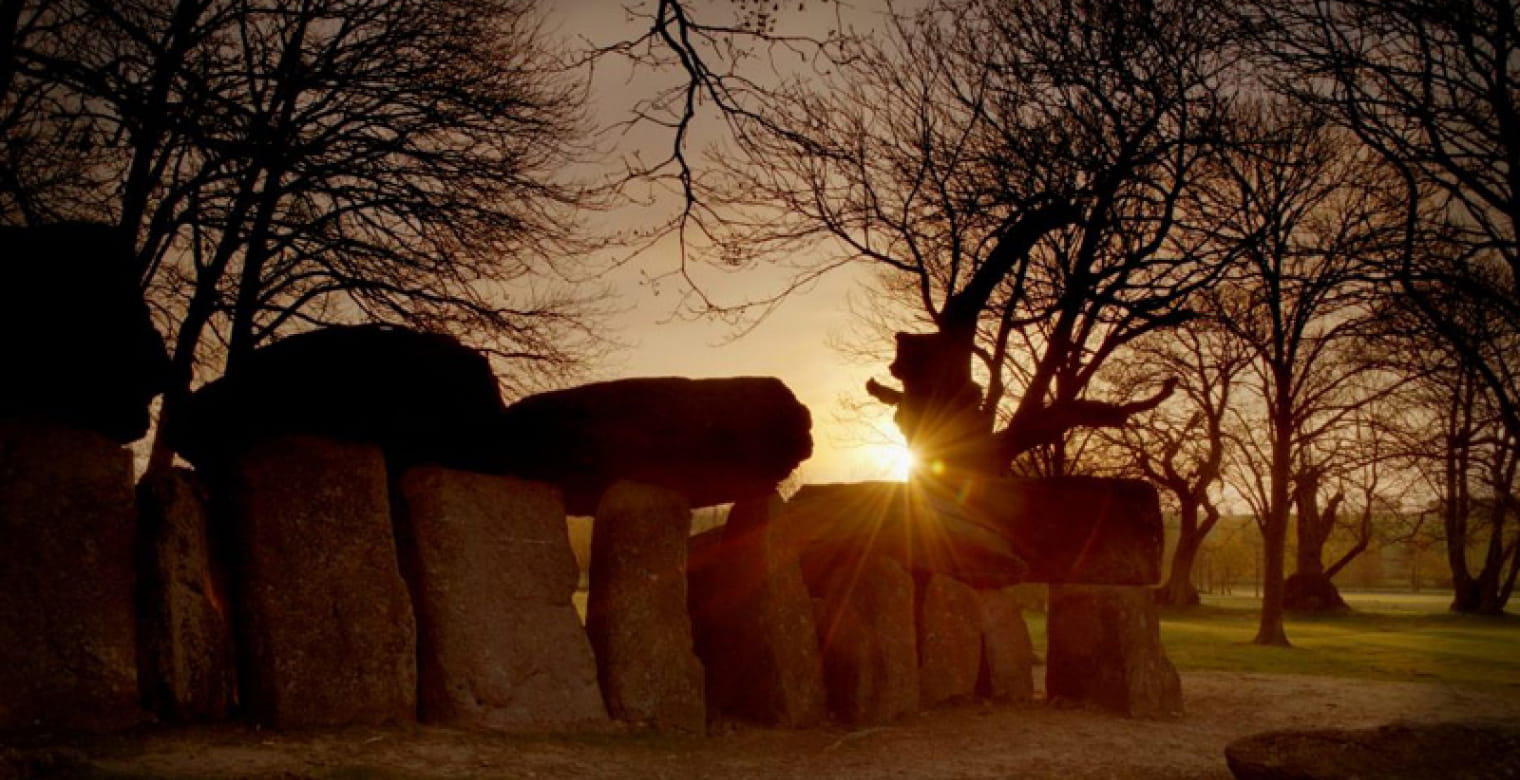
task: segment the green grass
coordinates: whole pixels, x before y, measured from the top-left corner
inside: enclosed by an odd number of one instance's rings
[[[1292,647],[1287,649],[1252,645],[1259,617],[1257,600],[1247,597],[1206,597],[1203,607],[1162,610],[1162,638],[1170,657],[1179,669],[1321,675],[1354,678],[1435,682],[1520,692],[1520,617],[1468,617],[1447,612],[1448,595],[1381,593],[1345,593],[1353,612],[1316,616],[1290,615],[1284,625]],[[1037,648],[1044,646],[1045,632],[1044,615],[1029,615],[1031,634]]]

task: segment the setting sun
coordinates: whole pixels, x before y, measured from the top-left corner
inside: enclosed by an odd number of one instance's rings
[[[874,471],[880,474],[881,478],[897,481],[906,481],[917,463],[916,455],[905,444],[894,444],[875,445],[869,449],[869,458]]]

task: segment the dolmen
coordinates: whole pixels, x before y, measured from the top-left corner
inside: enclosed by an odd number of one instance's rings
[[[547,393],[504,406],[486,358],[448,337],[380,326],[327,328],[291,337],[254,352],[222,378],[201,389],[170,428],[171,442],[208,482],[214,521],[230,540],[243,705],[256,720],[278,726],[390,723],[412,719],[470,728],[562,728],[615,718],[667,730],[703,732],[706,720],[702,665],[693,654],[685,575],[691,508],[767,494],[811,452],[809,413],[778,380],[761,378],[624,380]],[[583,631],[569,601],[578,579],[565,528],[566,511],[596,514],[591,592]]]
[[[131,453],[121,445],[140,439],[149,426],[149,402],[162,388],[169,368],[165,350],[141,295],[130,240],[110,226],[87,223],[69,223],[0,230],[0,364],[6,368],[0,387],[0,693],[0,729],[114,729],[141,721],[135,651],[133,548],[136,520]]]

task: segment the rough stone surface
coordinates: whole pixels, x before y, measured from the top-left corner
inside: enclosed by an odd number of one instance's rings
[[[1224,750],[1230,770],[1239,780],[1350,780],[1369,777],[1384,780],[1425,780],[1432,777],[1447,780],[1491,780],[1520,777],[1520,723],[1472,721],[1441,723],[1394,723],[1371,729],[1355,730],[1332,729],[1273,731],[1237,739]]]
[[[397,482],[405,512],[397,527],[418,619],[419,709],[423,721],[470,728],[561,727],[606,720],[592,652],[571,601],[579,573],[568,543],[564,510],[558,489],[547,484],[433,467],[409,469]]]
[[[724,715],[766,724],[799,727],[815,725],[827,717],[822,661],[818,648],[811,601],[797,559],[783,555],[771,539],[771,519],[781,511],[781,499],[774,495],[735,503],[725,525],[691,539],[689,562],[689,601],[698,655],[705,668],[709,716]]]
[[[415,719],[417,686],[414,618],[406,587],[400,575],[391,522],[384,458],[379,448],[303,436],[286,436],[259,443],[239,458],[231,472],[228,499],[242,560],[239,567],[240,641],[244,703],[255,720],[277,727],[393,723]]]
[[[92,430],[125,444],[141,437],[149,426],[148,402],[164,388],[169,367],[166,352],[143,301],[131,245],[125,236],[108,225],[73,222],[25,228],[0,226],[0,358],[6,377],[0,384],[0,417],[38,417]]]
[[[26,728],[108,730],[139,722],[133,595],[133,538],[135,519],[130,453],[101,434],[49,422],[0,420],[0,731]]]
[[[531,396],[508,407],[497,440],[526,443],[509,454],[511,473],[564,486],[568,512],[579,515],[593,513],[605,489],[619,479],[660,486],[682,494],[692,508],[724,503],[768,493],[812,453],[810,414],[783,383],[774,378],[750,377],[695,379],[667,377],[630,379],[594,384]]]
[[[858,560],[854,568],[829,571],[803,569],[814,603],[830,710],[838,720],[854,724],[884,723],[919,710],[919,687],[915,624],[913,579],[895,560],[882,556],[867,556]]]
[[[692,518],[685,498],[669,489],[625,481],[612,485],[602,498],[595,515],[586,629],[596,656],[598,676],[608,713],[614,718],[667,731],[705,733],[704,670],[693,651],[693,635],[687,600],[687,547]]]
[[[1046,675],[1046,689],[1049,700],[1093,704],[1130,717],[1164,717],[1182,713],[1180,679],[1160,643],[1158,610],[1150,588],[1118,586],[1052,585],[1050,589]]]
[[[423,463],[499,474],[507,461],[494,431],[503,410],[496,379],[485,356],[448,336],[375,325],[327,328],[291,336],[255,351],[229,374],[197,391],[167,432],[175,449],[197,467],[218,465],[254,443],[277,435],[304,434],[381,446],[394,470]]]
[[[1028,582],[1122,585],[1152,585],[1158,583],[1162,575],[1163,526],[1158,495],[1152,485],[1140,480],[1073,476],[1025,479],[1017,478],[990,480],[970,490],[965,500],[969,511],[995,527],[1012,543],[1014,553],[1029,563]]]
[[[796,551],[806,568],[828,571],[855,568],[863,556],[887,556],[915,575],[948,574],[967,582],[997,585],[1021,581],[1029,569],[997,528],[959,510],[954,504],[931,500],[929,494],[899,482],[868,482],[805,486],[792,497],[778,523],[781,543]]]
[[[920,581],[917,600],[918,671],[920,686],[920,703],[924,708],[965,701],[974,697],[982,660],[983,610],[976,591],[969,586],[945,575],[932,575]]]
[[[177,469],[158,477],[145,479],[138,487],[139,525],[139,675],[145,703],[163,719],[177,721],[219,720],[227,717],[236,699],[236,663],[234,655],[226,572],[214,564],[213,544],[209,536],[207,491],[192,471]]]
[[[977,685],[977,695],[997,701],[1027,703],[1033,699],[1033,668],[1035,655],[1028,629],[1022,615],[1020,585],[1007,588],[977,591],[980,610],[982,659]]]

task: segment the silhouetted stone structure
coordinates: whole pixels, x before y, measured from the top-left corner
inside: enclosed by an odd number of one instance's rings
[[[385,463],[379,448],[304,436],[283,436],[257,444],[238,457],[230,470],[227,500],[242,558],[238,573],[239,625],[244,703],[255,720],[277,727],[397,723],[415,719],[417,690],[414,618],[406,587],[399,572],[391,522]]]
[[[234,371],[196,392],[184,413],[172,421],[171,443],[186,459],[200,467],[224,462],[255,442],[283,434],[310,434],[343,441],[378,444],[395,471],[420,463],[501,474],[507,461],[494,431],[503,410],[496,379],[485,356],[448,336],[377,325],[326,328],[292,336],[252,352]]]
[[[691,539],[688,594],[697,654],[704,665],[709,715],[729,716],[770,725],[807,728],[827,718],[827,705],[811,599],[795,556],[789,556],[773,539],[772,519],[782,512],[782,499],[773,493],[764,497],[734,503],[726,524]]]
[[[930,575],[918,581],[917,604],[917,648],[921,706],[930,707],[967,701],[974,697],[982,662],[983,621],[981,604],[976,591],[969,586],[945,575]]]
[[[704,670],[693,652],[693,636],[687,597],[687,546],[691,525],[690,508],[682,495],[666,488],[624,481],[613,484],[602,497],[595,513],[586,629],[595,653],[602,694],[611,717],[661,730],[705,734]]]
[[[133,595],[133,535],[135,520],[130,453],[99,433],[41,421],[0,420],[0,731],[25,728],[107,730],[139,722]]]
[[[1025,580],[1029,568],[997,527],[979,516],[968,514],[952,502],[934,501],[928,493],[899,482],[867,482],[803,486],[792,498],[779,522],[782,541],[796,551],[807,570],[852,569],[864,555],[891,557],[909,572],[921,575],[943,573],[964,581],[993,586]]]
[[[557,487],[509,478],[425,466],[406,471],[397,482],[405,516],[396,520],[417,615],[421,719],[459,727],[496,729],[569,727],[606,720],[591,649],[571,600],[579,573],[568,543],[563,505]]]
[[[1138,587],[1079,585],[1051,585],[1047,627],[1046,690],[1049,700],[1093,704],[1130,717],[1163,717],[1182,713],[1180,679],[1160,643],[1158,610],[1151,589]]]
[[[1022,616],[1017,589],[1013,587],[978,591],[981,621],[981,666],[977,683],[977,695],[993,700],[1024,703],[1032,701],[1034,652],[1027,626]]]
[[[193,472],[181,468],[156,477],[148,476],[138,487],[139,523],[139,672],[145,703],[162,718],[180,722],[219,720],[228,717],[236,697],[236,671],[226,573],[215,569],[213,545],[209,536],[207,491]]]
[[[1237,739],[1226,747],[1225,753],[1230,770],[1240,780],[1352,780],[1371,777],[1381,780],[1427,780],[1434,777],[1449,780],[1480,780],[1520,777],[1520,725],[1512,722],[1470,721],[1442,723],[1395,723],[1363,730],[1327,729],[1273,731]]]
[[[819,643],[822,649],[829,706],[835,718],[853,724],[885,723],[919,710],[920,689],[915,641],[914,588],[911,576],[892,558],[872,555],[857,559],[850,567],[837,569],[803,569],[814,601]]]
[[[1070,476],[1042,478],[1014,478],[989,480],[974,486],[964,501],[974,515],[999,528],[1017,555],[1029,564],[1025,580],[1033,582],[1126,585],[1151,585],[1160,581],[1164,540],[1159,498],[1153,486],[1141,480]]]
[[[752,377],[693,379],[667,377],[630,379],[594,384],[531,396],[509,407],[498,437],[511,451],[510,473],[562,485],[570,514],[588,514],[594,511],[603,492],[616,481],[625,480],[659,486],[682,494],[693,508],[765,495],[811,454],[810,413],[778,379]]]
[[[92,430],[123,443],[138,439],[148,430],[148,402],[164,388],[169,361],[140,292],[131,245],[125,236],[107,225],[75,222],[27,228],[0,227],[0,349],[0,362],[6,377],[0,384],[0,417],[44,418]]]

